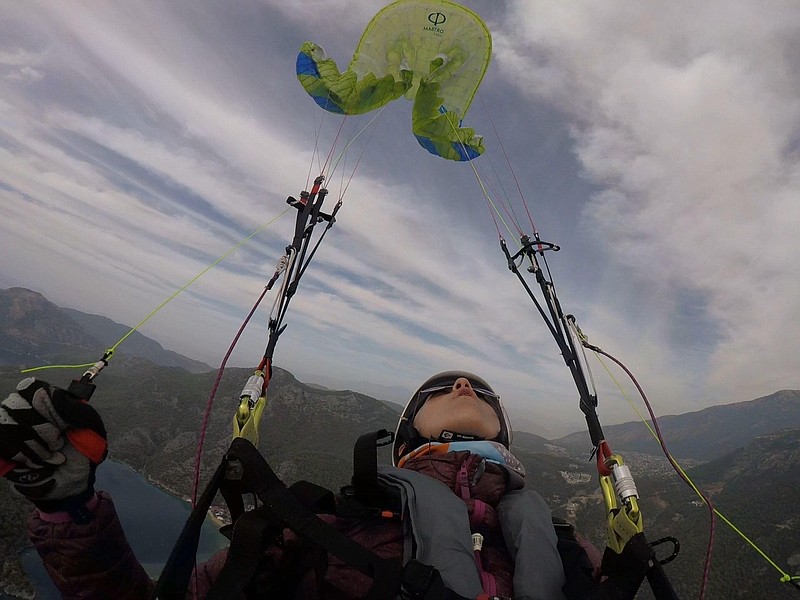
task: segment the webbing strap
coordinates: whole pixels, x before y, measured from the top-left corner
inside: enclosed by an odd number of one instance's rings
[[[231,542],[225,563],[205,600],[222,600],[228,598],[239,598],[255,574],[264,550],[270,541],[283,529],[284,525],[275,519],[269,512],[266,506],[263,505],[256,509],[245,513],[236,520],[231,537]],[[319,512],[333,514],[335,507],[334,497],[330,491],[307,481],[300,481],[287,488],[296,501]]]
[[[369,507],[378,507],[385,503],[386,492],[380,488],[378,483],[377,456],[378,440],[389,437],[390,443],[393,439],[393,434],[384,429],[376,431],[367,433],[360,436],[354,445],[353,456],[354,473],[352,479],[353,491],[359,502]]]
[[[316,514],[296,499],[250,442],[238,437],[233,441],[228,454],[228,460],[240,460],[251,489],[264,504],[264,510],[271,514],[298,535],[312,542],[331,554],[372,578],[373,583],[366,597],[370,600],[383,600],[394,597],[399,591],[400,576],[399,563],[379,557],[318,518]]]
[[[225,565],[207,598],[215,600],[240,596],[255,574],[266,543],[275,534],[286,527],[304,539],[370,577],[373,582],[366,596],[366,600],[383,600],[396,597],[402,588],[407,597],[427,600],[456,599],[461,598],[444,586],[437,570],[412,560],[401,570],[400,561],[381,558],[317,517],[315,510],[331,513],[334,505],[331,493],[308,482],[298,482],[288,489],[251,443],[243,438],[236,438],[220,464],[189,517],[163,570],[152,599],[185,600],[194,563],[202,525],[217,491],[223,491],[227,501],[244,493],[255,493],[264,505],[255,510],[245,513],[236,520],[232,542]],[[361,458],[366,457],[367,448],[370,443],[372,458],[365,463],[369,465],[376,461],[375,452],[377,441],[388,434],[384,430],[365,436]],[[232,464],[241,467],[241,480],[229,481],[225,477]]]
[[[218,467],[186,522],[182,531],[159,578],[153,597],[162,600],[184,600],[194,564],[202,526],[212,502],[225,476],[227,464],[224,459]]]
[[[304,480],[300,480],[289,486],[289,491],[307,507],[312,508],[316,514],[336,514],[336,502],[333,493],[329,490],[318,485]]]
[[[230,598],[239,598],[245,588],[250,582],[257,569],[263,550],[263,544],[265,537],[276,534],[281,529],[262,507],[246,513],[237,520],[234,529],[232,542],[230,546],[225,564],[205,600],[222,600]]]
[[[647,572],[647,578],[654,596],[657,600],[678,600],[678,597],[671,583],[667,577],[663,568],[655,559]]]

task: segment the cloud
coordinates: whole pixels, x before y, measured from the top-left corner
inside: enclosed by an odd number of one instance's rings
[[[35,68],[41,61],[41,56],[35,52],[29,51],[19,47],[10,47],[6,49],[0,49],[0,78],[11,81],[18,81],[31,84],[41,80],[44,76],[43,72]]]
[[[507,37],[501,37],[497,61],[510,80],[525,81],[525,91],[540,101],[558,103],[572,122],[575,149],[587,176],[601,188],[584,209],[585,225],[607,243],[616,260],[631,270],[638,282],[658,291],[660,297],[647,300],[652,320],[660,321],[662,340],[683,309],[678,303],[690,291],[705,300],[701,316],[716,334],[707,341],[708,362],[707,387],[698,393],[744,400],[766,389],[797,386],[798,325],[794,316],[800,308],[800,286],[793,256],[800,247],[794,233],[800,223],[800,205],[786,201],[798,195],[797,144],[800,122],[797,33],[800,20],[791,4],[777,3],[767,16],[759,7],[711,2],[687,21],[684,3],[629,6],[612,2],[599,6],[517,3],[506,22]],[[743,22],[759,22],[754,28],[740,26]]]

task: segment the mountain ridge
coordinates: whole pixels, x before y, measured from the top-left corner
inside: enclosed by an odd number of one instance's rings
[[[748,401],[714,406],[688,413],[658,417],[658,424],[670,452],[676,457],[710,460],[723,456],[741,446],[748,440],[787,428],[800,427],[800,390],[781,390],[771,394]],[[603,427],[607,439],[613,441],[614,450],[640,452],[648,454],[661,454],[661,447],[640,420]],[[587,447],[586,434],[581,431],[556,439],[551,442],[575,450]]]
[[[200,373],[214,370],[213,367],[201,361],[190,358],[173,351],[165,349],[161,344],[137,331],[133,331],[124,341],[124,352],[137,356],[145,357],[157,364],[181,367],[192,373]],[[130,333],[131,327],[117,323],[106,317],[86,313],[70,308],[59,307],[59,309],[81,326],[90,335],[99,341],[103,347],[109,347],[113,345],[124,336]]]
[[[131,332],[131,328],[99,315],[93,315],[69,308],[58,307],[39,292],[23,288],[0,289],[0,364],[10,364],[29,367],[32,363],[51,364],[67,359],[77,362],[95,361],[103,351],[117,343],[123,336],[128,335],[120,353],[148,359],[157,364],[183,368],[194,373],[214,370],[211,366],[166,349],[157,342],[136,331]]]
[[[92,350],[98,348],[99,342],[91,336],[77,323],[39,293],[23,288],[9,288],[0,291],[0,364],[26,364],[30,361],[40,360],[46,363],[68,356],[86,359]]]

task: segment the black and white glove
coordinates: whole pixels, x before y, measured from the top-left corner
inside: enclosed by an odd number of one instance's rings
[[[97,411],[88,404],[67,391],[31,377],[20,382],[15,391],[0,403],[0,474],[6,477],[20,493],[29,499],[43,512],[80,512],[85,504],[94,494],[95,468],[107,456],[107,437],[105,427]]]

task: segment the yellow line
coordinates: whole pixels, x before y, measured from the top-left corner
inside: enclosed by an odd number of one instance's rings
[[[713,509],[714,513],[747,543],[760,555],[782,575],[781,582],[787,582],[798,579],[789,575],[767,555],[748,537],[715,507]],[[599,354],[594,352],[597,359],[604,368],[622,394],[647,428],[659,444],[662,444],[657,434],[654,429],[647,421],[617,380]],[[693,490],[701,499],[706,504],[706,499],[674,457],[671,457],[677,468]]]
[[[289,211],[291,207],[285,208],[285,210],[241,240],[213,262],[207,266],[180,288],[162,302],[119,340],[112,347],[107,350],[109,356],[131,335],[141,327],[159,311],[181,293],[194,283],[206,273],[221,262],[239,248],[270,226]],[[30,368],[22,370],[21,373],[28,373],[47,369],[70,368],[80,368],[89,367],[96,363],[88,363],[80,365],[49,365]]]
[[[474,159],[470,159],[465,162],[468,162],[475,176],[479,186],[485,198],[497,215],[511,238],[515,238],[515,234],[506,222],[502,214],[497,207],[495,203],[491,198],[484,184],[482,179],[473,163]],[[450,124],[455,135],[465,154],[467,154],[465,142],[460,138],[458,129],[449,117],[445,120]]]

